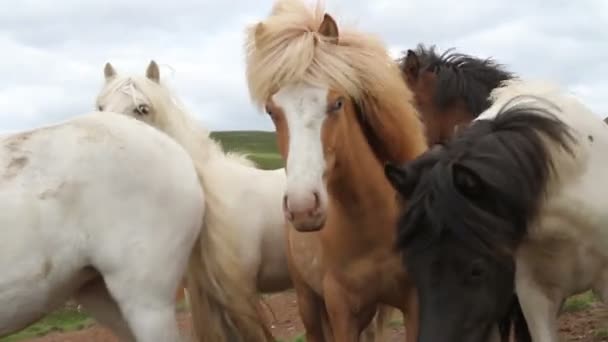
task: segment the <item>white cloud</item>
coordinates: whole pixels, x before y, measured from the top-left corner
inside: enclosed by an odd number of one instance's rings
[[[161,65],[161,77],[167,79],[192,112],[211,129],[271,129],[270,121],[254,109],[249,100],[244,76],[243,35],[246,24],[267,14],[272,4],[271,0],[236,0],[228,2],[213,0],[152,1],[148,0],[92,0],[85,2],[74,0],[21,0],[0,13],[0,42],[2,57],[0,65],[0,131],[12,130],[44,124],[81,114],[93,108],[94,99],[101,86],[103,64],[109,60],[119,71],[142,73],[151,58]],[[608,5],[603,1],[587,0],[549,5],[545,0],[523,1],[464,0],[457,2],[442,0],[411,1],[391,0],[328,0],[328,6],[341,25],[351,24],[382,36],[394,56],[420,42],[437,45],[441,50],[456,46],[458,51],[484,57],[493,57],[523,77],[537,77],[555,80],[570,88],[601,116],[608,115],[608,98],[602,95],[608,91],[608,49],[605,44],[608,39]]]

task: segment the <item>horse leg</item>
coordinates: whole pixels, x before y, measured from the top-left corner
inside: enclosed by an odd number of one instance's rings
[[[412,287],[408,289],[407,296],[406,306],[402,310],[404,317],[406,332],[406,342],[416,342],[418,339],[418,331],[420,322],[419,311],[419,306],[417,293],[416,288]]]
[[[324,296],[335,341],[346,342],[358,342],[362,331],[367,327],[372,320],[377,309],[377,305],[365,305],[361,302],[353,304],[351,298],[357,298],[354,300],[360,300],[360,296],[355,293],[350,293],[337,281],[329,273],[324,280]]]
[[[547,342],[558,341],[557,328],[557,313],[559,309],[561,300],[556,302],[550,298],[548,294],[543,291],[542,287],[532,280],[527,275],[523,276],[523,270],[518,269],[516,279],[516,291],[518,295],[523,313],[529,329],[532,341],[537,342]]]
[[[169,287],[166,279],[143,279],[133,276],[133,269],[127,269],[116,274],[104,275],[105,282],[110,293],[117,302],[137,341],[146,342],[172,342],[181,340],[175,314],[175,295],[178,285],[178,277]]]
[[[362,338],[362,341],[369,342],[380,342],[385,340],[385,325],[392,319],[395,308],[384,305],[380,305],[373,318],[370,324],[363,330],[361,338]]]
[[[294,279],[294,286],[297,298],[299,312],[304,326],[306,330],[306,342],[322,342],[326,341],[324,337],[323,318],[324,307],[322,298],[317,295],[314,291],[305,284]]]
[[[366,342],[374,342],[375,340],[377,327],[376,326],[377,314],[376,314],[368,326],[364,328],[363,332],[361,334],[361,341]]]
[[[597,281],[593,285],[593,290],[595,293],[600,299],[604,304],[608,304],[608,271],[604,271],[601,275]]]
[[[327,309],[323,303],[322,317],[321,315],[321,318],[323,331],[325,342],[335,342],[333,338],[333,333],[329,319],[328,312],[327,314]]]
[[[75,299],[96,321],[110,329],[122,341],[136,341],[118,306],[108,291],[103,281],[103,279],[99,278],[83,286],[74,296]]]

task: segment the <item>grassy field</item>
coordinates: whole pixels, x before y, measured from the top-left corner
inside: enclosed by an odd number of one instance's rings
[[[276,137],[274,132],[256,131],[223,131],[210,133],[212,137],[220,142],[226,151],[231,151],[244,153],[248,154],[250,159],[254,161],[260,168],[267,169],[274,169],[283,167],[284,164],[278,152],[276,141]]]
[[[0,338],[0,342],[13,342],[20,341],[42,336],[54,332],[64,332],[84,329],[95,323],[94,320],[90,318],[85,314],[81,313],[74,309],[67,308],[63,308],[56,311],[37,323],[15,334],[4,338]]]

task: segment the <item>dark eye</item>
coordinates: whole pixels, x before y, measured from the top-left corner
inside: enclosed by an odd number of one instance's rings
[[[271,109],[267,104],[265,107],[265,111],[268,115],[272,117],[273,115],[273,113]]]
[[[149,114],[149,106],[148,106],[144,104],[137,106],[135,110],[135,113],[141,115],[145,115]]]
[[[470,280],[474,281],[478,281],[482,279],[484,276],[486,272],[486,268],[484,263],[480,260],[476,260],[471,263],[469,271],[469,276]]]
[[[340,97],[333,103],[329,109],[328,113],[333,113],[338,111],[341,110],[344,104],[344,99],[341,97]]]
[[[100,106],[97,106],[98,111],[103,111],[103,106],[99,105]]]

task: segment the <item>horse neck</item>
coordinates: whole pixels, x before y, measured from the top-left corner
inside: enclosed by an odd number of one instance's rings
[[[467,109],[465,104],[461,101],[457,101],[459,102],[453,106],[443,113],[441,113],[439,118],[440,124],[439,123],[441,134],[441,140],[447,140],[451,138],[454,134],[457,128],[461,128],[462,125],[466,125],[472,121],[476,116]]]
[[[163,125],[165,132],[186,149],[186,150],[195,161],[207,162],[211,159],[216,159],[224,155],[219,145],[210,137],[209,132],[191,117],[179,109],[175,108],[170,112],[165,115],[166,121]]]
[[[377,233],[379,229],[393,231],[393,222],[396,217],[397,211],[394,190],[387,180],[384,174],[383,164],[377,158],[358,124],[353,124],[351,130],[343,132],[341,148],[336,154],[336,167],[328,177],[328,191],[331,201],[332,209],[344,224],[336,226],[336,230],[342,227],[352,232],[353,229],[368,230],[373,234]],[[364,234],[359,236],[364,238]]]
[[[186,149],[193,160],[203,184],[208,205],[216,206],[220,206],[223,198],[230,198],[227,193],[223,196],[218,195],[222,191],[227,191],[231,187],[225,188],[226,179],[232,175],[235,169],[238,169],[239,163],[230,159],[224,152],[219,143],[213,140],[206,129],[199,124],[194,118],[176,108],[175,111],[166,116],[167,120],[164,124],[164,131]]]

